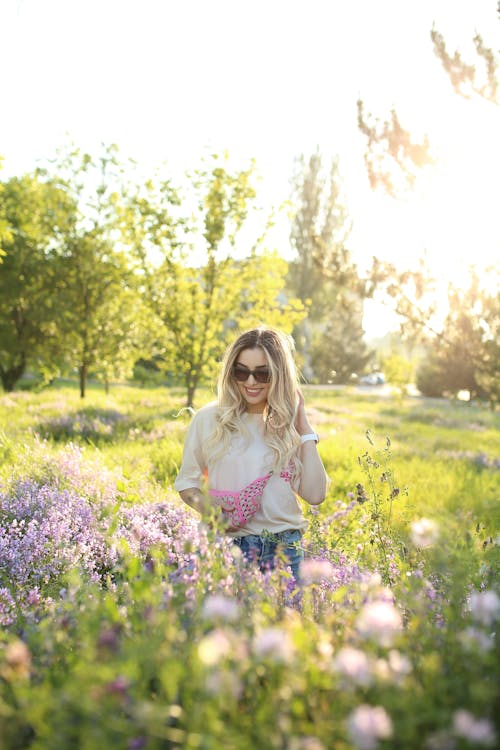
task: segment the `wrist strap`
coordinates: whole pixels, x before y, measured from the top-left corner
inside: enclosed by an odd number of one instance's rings
[[[319,442],[319,437],[317,433],[310,433],[308,434],[302,435],[300,436],[300,440],[301,444],[305,444],[304,443],[309,441],[313,441],[317,443]]]

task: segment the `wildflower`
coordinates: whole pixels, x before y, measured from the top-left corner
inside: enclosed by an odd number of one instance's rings
[[[489,590],[480,592],[476,591],[472,592],[469,598],[469,605],[472,616],[475,621],[487,627],[492,626],[500,614],[500,599],[494,590]]]
[[[432,547],[437,541],[439,537],[439,528],[437,524],[433,519],[422,518],[411,523],[411,539],[413,544],[418,547],[425,548]]]
[[[25,678],[29,677],[31,666],[31,654],[27,645],[22,640],[15,640],[8,645],[5,651],[5,662],[6,664],[5,677],[18,677]]]
[[[375,707],[364,704],[359,706],[350,713],[347,720],[348,735],[355,746],[361,750],[374,750],[377,746],[379,740],[388,738],[392,736],[392,722],[390,717],[382,706]]]
[[[380,601],[375,601],[365,605],[358,616],[356,624],[357,629],[362,637],[372,639],[382,646],[390,646],[396,636],[402,629],[402,619],[400,614],[391,603]]]
[[[485,633],[484,631],[476,628],[470,627],[461,632],[458,637],[459,641],[466,649],[471,650],[475,648],[482,652],[486,652],[492,650],[494,646],[494,635]]]
[[[257,657],[265,659],[270,659],[277,662],[288,662],[292,659],[294,652],[294,646],[289,634],[286,630],[278,627],[271,627],[262,630],[255,635],[253,641],[253,651]]]
[[[456,735],[478,745],[483,745],[487,747],[494,746],[496,739],[494,728],[490,720],[486,718],[476,719],[468,710],[460,709],[453,714],[453,730]]]
[[[366,686],[371,683],[372,677],[369,658],[363,651],[352,647],[344,647],[338,652],[333,661],[333,666],[335,670],[345,677],[349,678],[356,685]]]
[[[210,671],[205,680],[205,688],[208,693],[215,695],[225,694],[237,699],[241,698],[243,691],[243,686],[240,679],[235,673],[225,669],[219,669],[217,668]]]
[[[215,619],[229,622],[233,622],[237,619],[239,612],[239,606],[235,600],[222,595],[214,595],[207,597],[202,608],[202,616],[204,619],[211,620]]]
[[[310,559],[303,560],[300,565],[299,577],[305,584],[318,583],[324,580],[332,580],[335,576],[335,568],[329,560],[308,558]]]
[[[205,636],[200,642],[198,646],[198,656],[201,662],[207,666],[213,666],[232,653],[232,645],[227,633],[220,629],[217,629]]]
[[[304,736],[302,737],[297,737],[291,738],[288,746],[290,750],[325,750],[324,744],[317,738],[313,736]]]

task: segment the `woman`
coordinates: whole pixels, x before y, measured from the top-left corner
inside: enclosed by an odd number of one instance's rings
[[[328,480],[317,450],[318,436],[312,429],[306,414],[303,396],[299,389],[291,338],[271,328],[261,327],[242,333],[226,351],[218,384],[218,401],[200,409],[191,422],[186,438],[181,468],[174,484],[184,502],[201,513],[202,517],[209,518],[215,508],[220,509],[226,532],[240,548],[247,560],[256,560],[262,570],[273,567],[277,550],[282,548],[296,578],[303,555],[300,543],[306,524],[297,495],[313,506],[320,504],[325,498]],[[203,475],[208,475],[208,497],[201,489]]]

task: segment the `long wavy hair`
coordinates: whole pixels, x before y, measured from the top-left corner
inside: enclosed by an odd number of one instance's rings
[[[298,375],[294,358],[294,343],[291,337],[275,329],[267,327],[259,327],[247,331],[239,335],[226,351],[219,376],[217,389],[219,406],[215,429],[206,444],[206,451],[209,465],[215,463],[228,450],[231,438],[236,433],[249,438],[250,434],[247,429],[242,418],[248,407],[238,387],[233,369],[242,350],[260,348],[265,355],[271,375],[266,407],[264,411],[265,427],[265,440],[274,453],[273,469],[290,468],[292,473],[292,483],[296,481],[300,475],[301,465],[297,455],[300,439],[295,426],[298,403]]]

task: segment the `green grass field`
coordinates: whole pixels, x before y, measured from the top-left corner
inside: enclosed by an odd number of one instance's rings
[[[309,416],[320,435],[319,449],[331,481],[327,499],[317,511],[303,506],[310,524],[304,543],[308,563],[303,585],[298,588],[283,564],[266,576],[242,564],[226,538],[201,524],[172,491],[189,417],[182,390],[114,386],[108,395],[95,385],[81,401],[75,385],[66,382],[38,393],[25,391],[0,395],[0,750],[140,749],[262,750],[373,750],[377,747],[425,750],[498,746],[498,641],[495,632],[500,614],[498,583],[500,539],[500,416],[479,405],[417,398],[400,399],[346,389],[304,388]],[[213,391],[198,392],[197,407],[214,398]]]

